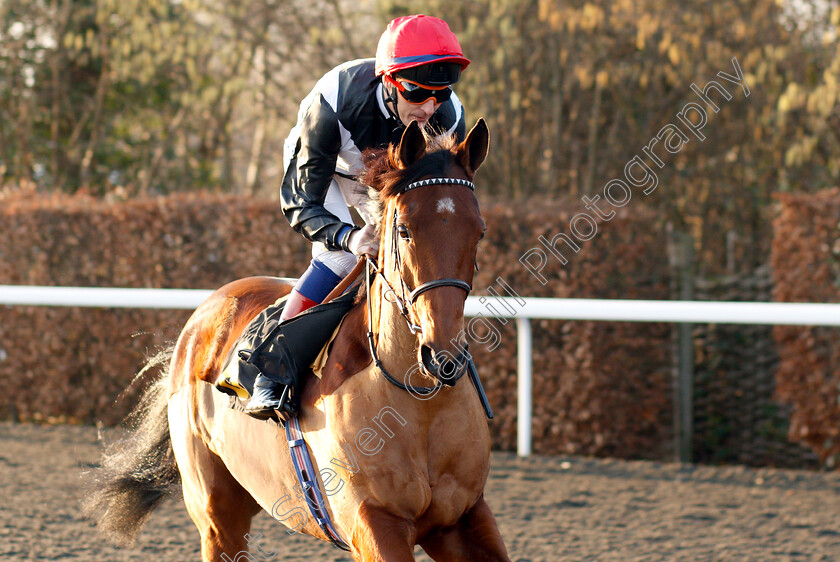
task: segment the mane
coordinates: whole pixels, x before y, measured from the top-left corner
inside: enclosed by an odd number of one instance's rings
[[[444,171],[455,159],[452,149],[456,146],[456,140],[453,134],[433,137],[427,137],[427,147],[425,155],[406,168],[399,162],[398,147],[392,144],[386,149],[369,149],[364,152],[363,159],[366,169],[358,180],[378,192],[381,198],[389,198],[402,193],[402,187],[424,176]]]

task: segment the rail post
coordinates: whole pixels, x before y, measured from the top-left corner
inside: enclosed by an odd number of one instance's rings
[[[693,426],[694,408],[693,404],[694,374],[693,325],[687,322],[678,322],[676,328],[677,335],[676,348],[676,367],[674,375],[674,419],[675,441],[675,458],[678,463],[692,463],[693,443]],[[678,297],[681,301],[692,301],[694,297],[693,254],[695,241],[691,235],[672,231],[671,255],[672,269],[677,271],[676,278]]]
[[[526,317],[516,317],[517,329],[517,364],[518,368],[517,385],[517,454],[522,457],[530,456],[531,452],[532,436],[531,431],[532,425],[532,337],[530,319]]]

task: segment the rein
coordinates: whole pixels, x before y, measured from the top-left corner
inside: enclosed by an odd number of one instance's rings
[[[421,387],[405,384],[394,377],[386,370],[379,357],[374,342],[371,286],[372,288],[371,267],[375,275],[379,275],[387,288],[387,292],[383,292],[383,298],[389,293],[393,295],[395,304],[412,334],[422,333],[422,328],[411,321],[408,312],[409,307],[413,306],[421,294],[433,289],[446,286],[453,286],[463,289],[468,294],[472,291],[472,285],[460,279],[446,278],[426,282],[409,291],[407,298],[405,294],[407,287],[405,282],[400,276],[400,290],[402,297],[398,295],[385,276],[372,258],[365,256],[367,264],[365,270],[366,274],[368,329],[367,335],[370,352],[376,366],[387,380],[394,385],[403,390],[421,395],[428,395],[444,386],[438,379],[433,387]],[[402,193],[421,187],[432,185],[452,184],[465,186],[474,191],[475,187],[473,183],[467,180],[455,178],[431,178],[410,183],[404,187]],[[394,270],[401,266],[401,261],[396,233],[396,220],[393,220],[392,247],[392,252],[394,256]],[[451,381],[452,385],[467,372],[466,364],[457,375],[453,375]]]

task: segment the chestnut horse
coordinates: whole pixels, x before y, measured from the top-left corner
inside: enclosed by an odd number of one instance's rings
[[[489,471],[490,439],[486,418],[474,386],[453,373],[466,352],[463,342],[464,302],[472,282],[478,242],[485,228],[470,181],[488,153],[489,134],[481,119],[460,144],[451,139],[427,139],[415,122],[406,129],[399,145],[367,158],[368,169],[363,181],[377,192],[381,232],[378,273],[340,325],[319,378],[309,380],[302,393],[299,421],[320,478],[332,524],[357,560],[411,561],[417,543],[435,560],[510,560],[493,515],[482,494]],[[248,548],[246,536],[253,516],[263,508],[288,527],[328,541],[328,536],[311,516],[298,487],[284,431],[277,423],[249,418],[212,384],[239,334],[259,311],[289,292],[290,286],[274,278],[258,277],[234,281],[218,290],[194,312],[177,341],[167,376],[150,390],[141,415],[140,444],[122,446],[105,459],[101,489],[89,503],[104,512],[99,526],[130,539],[179,475],[186,506],[200,533],[203,560],[234,559]],[[168,410],[168,433],[162,422]]]

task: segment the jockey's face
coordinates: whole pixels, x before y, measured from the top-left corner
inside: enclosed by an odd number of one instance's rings
[[[421,128],[425,126],[429,120],[441,104],[437,103],[432,96],[424,102],[419,104],[408,103],[399,93],[396,97],[397,101],[397,114],[404,125],[408,126],[413,121],[417,121]]]

